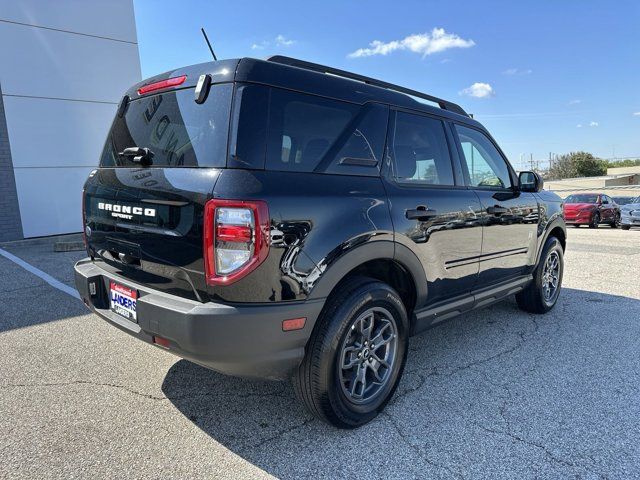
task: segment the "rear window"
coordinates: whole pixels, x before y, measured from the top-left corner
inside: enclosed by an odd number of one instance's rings
[[[226,162],[229,119],[233,86],[229,84],[212,85],[206,101],[202,105],[195,102],[193,88],[172,91],[131,101],[122,117],[116,116],[106,141],[100,164],[101,167],[133,167],[140,166],[129,158],[119,155],[124,149],[132,147],[148,148],[154,153],[152,167],[224,167]]]

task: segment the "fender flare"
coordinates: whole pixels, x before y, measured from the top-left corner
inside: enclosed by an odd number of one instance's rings
[[[535,265],[537,266],[540,260],[541,255],[545,244],[549,237],[551,231],[558,227],[563,231],[565,238],[565,242],[567,235],[566,230],[566,226],[563,219],[561,215],[557,215],[552,221],[547,224],[545,228],[542,236],[542,240],[539,244],[537,250],[536,257],[536,261]]]
[[[425,271],[419,259],[410,249],[403,245],[390,241],[382,240],[365,244],[357,247],[340,256],[322,275],[309,294],[308,300],[328,297],[337,284],[355,268],[369,261],[385,259],[395,261],[408,271],[412,277],[416,290],[416,306],[422,305],[426,302],[427,294],[427,283]]]

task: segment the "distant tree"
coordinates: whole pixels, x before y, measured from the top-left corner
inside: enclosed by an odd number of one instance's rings
[[[579,151],[581,152],[573,152],[559,156],[553,163],[545,176],[550,180],[556,180],[568,178],[597,176],[606,175],[607,162],[601,159],[594,157],[591,153]]]
[[[629,167],[640,166],[640,159],[624,159],[626,160],[621,160],[607,161],[607,167],[610,168],[625,167]]]
[[[594,157],[592,154],[584,152],[578,152],[574,154],[579,177],[588,177],[606,175],[607,169],[607,162],[601,159]]]
[[[551,180],[558,180],[568,178],[573,178],[578,176],[576,167],[571,154],[564,154],[556,157],[546,174],[545,178]]]

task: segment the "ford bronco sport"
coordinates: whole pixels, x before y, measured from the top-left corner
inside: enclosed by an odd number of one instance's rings
[[[99,316],[127,333],[191,361],[226,374],[292,380],[299,398],[314,415],[341,428],[353,428],[372,420],[392,397],[406,362],[409,337],[443,321],[515,294],[520,307],[528,312],[547,313],[557,301],[561,286],[566,233],[559,196],[543,190],[541,178],[531,171],[516,174],[487,130],[456,104],[395,85],[313,63],[277,56],[265,61],[247,58],[200,64],[161,74],[132,87],[121,100],[97,169],[90,174],[83,191],[83,222],[88,256],[74,266],[77,289],[87,306]]]

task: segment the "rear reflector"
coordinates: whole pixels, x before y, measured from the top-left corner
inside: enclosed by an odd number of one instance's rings
[[[242,225],[231,225],[217,224],[216,238],[220,241],[239,242],[249,242],[252,238],[252,231],[250,227]]]
[[[282,330],[285,331],[299,330],[304,328],[306,321],[306,316],[301,318],[290,319],[282,321]]]
[[[181,85],[187,78],[186,74],[178,77],[174,77],[164,80],[156,82],[140,87],[137,91],[139,95],[142,95],[154,91],[174,87]]]
[[[169,349],[170,345],[170,341],[169,340],[159,336],[153,336],[153,343],[162,347]]]

